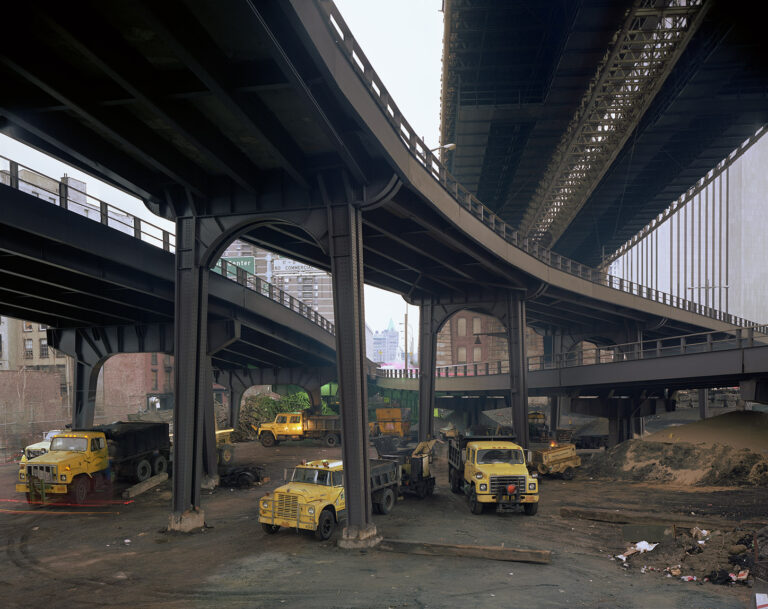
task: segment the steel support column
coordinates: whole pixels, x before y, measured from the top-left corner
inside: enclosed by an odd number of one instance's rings
[[[698,391],[698,396],[699,418],[703,420],[707,418],[707,413],[708,397],[709,391],[705,388],[699,388]]]
[[[94,424],[97,381],[101,367],[91,362],[82,361],[78,358],[74,363],[74,371],[72,421],[73,428],[87,428]]]
[[[202,263],[204,248],[199,239],[200,221],[197,217],[179,217],[176,222],[176,268],[174,345],[175,369],[174,387],[175,395],[174,415],[173,508],[169,528],[173,530],[190,530],[204,525],[203,513],[200,507],[200,491],[203,469],[203,422],[205,410],[205,396],[211,394],[212,389],[209,375],[210,359],[207,353],[207,324],[208,270]]]
[[[435,303],[427,302],[420,306],[419,339],[419,366],[420,370],[419,383],[419,392],[418,437],[420,441],[431,439],[433,435],[433,427],[435,396],[435,373],[437,338],[437,332],[435,314]]]
[[[527,371],[526,326],[525,301],[522,294],[513,292],[507,295],[503,321],[506,327],[509,358],[509,402],[512,409],[512,419],[518,443],[525,448],[529,446]]]
[[[210,357],[206,357],[201,392],[203,411],[203,471],[208,478],[204,482],[204,487],[210,488],[218,484],[218,472],[216,438],[215,434],[216,428],[213,392],[213,375]]]
[[[365,344],[363,275],[362,211],[349,204],[328,206],[328,220],[336,334],[336,346],[342,431],[342,455],[344,464],[347,522],[340,545],[348,548],[374,544],[379,542],[372,519],[372,503],[369,489],[370,467],[368,458],[367,383],[365,368]]]

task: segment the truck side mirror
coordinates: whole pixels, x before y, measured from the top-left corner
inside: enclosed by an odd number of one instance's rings
[[[287,474],[288,470],[287,468],[283,470],[283,481],[287,482],[288,480],[288,476]]]

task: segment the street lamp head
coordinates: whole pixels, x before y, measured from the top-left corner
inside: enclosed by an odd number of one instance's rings
[[[440,150],[444,150],[448,151],[453,150],[457,147],[455,143],[449,143],[437,147],[429,150],[431,151],[429,152],[434,152]]]

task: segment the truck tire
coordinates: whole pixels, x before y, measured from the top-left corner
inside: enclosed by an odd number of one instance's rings
[[[261,444],[265,447],[271,447],[275,445],[276,439],[274,435],[270,432],[263,432],[260,437]]]
[[[382,490],[380,494],[380,498],[378,502],[378,508],[380,513],[384,515],[390,513],[395,503],[395,495],[391,487],[389,487]]]
[[[73,481],[69,491],[69,497],[71,502],[78,505],[82,505],[86,502],[90,489],[90,481],[88,477],[84,475],[78,475]]]
[[[573,479],[575,475],[575,471],[573,467],[568,467],[563,471],[562,475],[563,479],[567,480],[571,480]]]
[[[274,534],[278,532],[280,528],[280,525],[274,525],[266,523],[262,523],[262,529],[268,534]]]
[[[524,506],[524,510],[525,514],[531,516],[536,514],[538,510],[538,503],[525,503]]]
[[[152,465],[152,471],[155,476],[162,473],[166,473],[168,469],[168,464],[167,460],[164,455],[159,455],[154,458]]]
[[[326,446],[330,447],[334,447],[338,445],[339,443],[339,439],[337,435],[332,433],[325,435],[324,440]]]
[[[484,507],[482,503],[478,501],[477,495],[475,490],[473,486],[471,493],[469,497],[469,507],[472,514],[477,515],[482,514]]]
[[[135,477],[137,482],[142,482],[150,478],[152,474],[152,467],[148,459],[142,459],[137,462],[135,469]]]
[[[317,528],[315,531],[315,536],[317,540],[325,541],[331,537],[336,527],[336,521],[333,512],[329,509],[325,508],[321,513],[318,520]]]
[[[230,444],[225,444],[219,449],[217,454],[218,458],[218,464],[226,466],[230,465],[234,459],[234,446]]]

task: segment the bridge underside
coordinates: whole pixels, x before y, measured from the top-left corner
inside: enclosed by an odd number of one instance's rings
[[[518,226],[538,187],[566,125],[574,115],[612,35],[619,30],[628,2],[546,3],[531,9],[521,3],[493,3],[453,0],[446,4],[447,37],[444,72],[442,143],[456,143],[456,150],[444,153],[449,169],[485,203],[513,226]],[[768,67],[763,59],[768,51],[762,22],[749,9],[721,0],[714,0],[695,34],[645,114],[638,118],[631,136],[581,210],[553,246],[556,251],[588,265],[597,266],[603,253],[611,254],[768,121]]]

